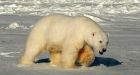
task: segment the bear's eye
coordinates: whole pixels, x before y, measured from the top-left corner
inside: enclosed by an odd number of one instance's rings
[[[100,40],[99,43],[100,43],[104,42]]]
[[[94,36],[94,32],[92,35]]]

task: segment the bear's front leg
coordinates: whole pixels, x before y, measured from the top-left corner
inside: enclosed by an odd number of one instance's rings
[[[78,58],[78,60],[79,64],[80,64],[85,67],[89,66],[90,65],[94,62],[95,58],[95,54],[93,49],[92,51],[92,48],[90,46],[86,45],[79,51]]]
[[[78,54],[78,51],[74,48],[69,48],[62,50],[62,66],[65,68],[72,68],[76,67],[75,64]]]
[[[53,66],[60,66],[61,60],[60,62],[61,58],[61,51],[58,51],[57,48],[52,48],[49,50],[50,56],[50,62],[51,60],[50,64]]]

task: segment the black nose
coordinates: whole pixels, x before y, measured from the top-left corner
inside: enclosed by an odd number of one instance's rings
[[[102,51],[105,52],[106,52],[106,49],[104,47]]]

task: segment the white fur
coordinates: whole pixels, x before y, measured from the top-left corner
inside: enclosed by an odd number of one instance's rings
[[[108,39],[105,33],[97,23],[90,19],[86,17],[82,16],[78,16],[72,17],[64,15],[52,15],[45,17],[36,24],[35,26],[32,30],[27,41],[26,49],[24,55],[22,56],[21,63],[26,64],[31,64],[37,55],[42,52],[42,51],[51,49],[52,47],[61,52],[61,59],[64,66],[68,64],[74,64],[74,63],[76,60],[77,56],[76,56],[81,48],[83,48],[83,47],[85,43],[92,47],[96,50],[98,51],[100,50],[108,44],[105,43],[109,40]],[[103,41],[103,44],[101,44],[97,43],[101,40]],[[94,37],[93,35],[94,32]]]

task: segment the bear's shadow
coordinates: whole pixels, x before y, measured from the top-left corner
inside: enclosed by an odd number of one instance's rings
[[[108,67],[120,65],[123,63],[113,58],[101,57],[96,57],[95,61],[88,67],[90,67],[103,65]],[[49,58],[44,58],[46,59],[40,59],[35,62],[37,63],[49,63],[50,62]]]
[[[103,57],[96,57],[94,62],[90,65],[90,67],[95,66],[97,66],[104,65],[108,67],[120,65],[123,63],[113,58]]]

